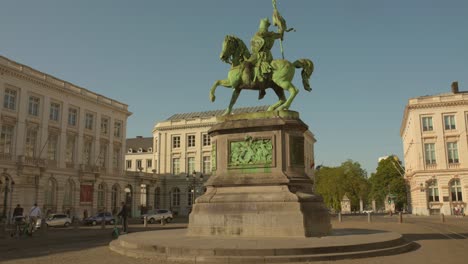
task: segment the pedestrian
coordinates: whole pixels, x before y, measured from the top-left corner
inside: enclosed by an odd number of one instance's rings
[[[33,207],[30,209],[29,214],[29,220],[30,224],[29,229],[29,233],[32,234],[32,233],[35,229],[37,222],[38,219],[41,218],[42,213],[40,209],[37,205],[37,203],[35,203]]]
[[[127,207],[125,203],[126,202],[122,202],[121,204],[122,206],[120,211],[117,216],[121,217],[122,221],[122,228],[124,233],[127,233],[127,229],[128,225],[127,220],[128,214]]]

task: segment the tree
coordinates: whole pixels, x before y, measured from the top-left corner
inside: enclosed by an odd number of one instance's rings
[[[366,177],[367,173],[361,166],[358,162],[353,162],[352,160],[348,160],[337,167],[326,167],[322,166],[316,173],[315,180],[315,191],[322,196],[326,205],[336,211],[340,211],[341,207],[341,200],[346,193],[351,202],[352,210],[359,210],[359,200],[361,199],[366,200],[369,188],[369,184]]]
[[[370,194],[370,198],[375,200],[378,208],[384,207],[385,199],[389,194],[395,195],[394,201],[396,208],[401,209],[407,204],[407,196],[406,185],[405,181],[403,177],[404,173],[404,169],[400,166],[398,158],[393,155],[385,159],[380,161],[377,167],[376,172],[372,174],[369,180],[371,187]]]

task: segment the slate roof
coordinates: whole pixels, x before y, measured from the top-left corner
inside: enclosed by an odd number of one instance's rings
[[[126,139],[126,142],[127,150],[131,148],[133,151],[133,153],[137,153],[139,148],[142,148],[143,152],[147,152],[147,149],[152,147],[153,145],[153,138],[151,137],[139,137],[135,138],[130,138]]]
[[[217,110],[200,112],[180,113],[172,115],[172,116],[164,121],[179,120],[198,118],[207,118],[215,116],[220,116],[224,113],[225,109],[220,109],[222,110]],[[269,106],[257,106],[253,107],[247,107],[237,108],[233,109],[232,113],[235,114],[245,113],[262,112],[267,110]]]

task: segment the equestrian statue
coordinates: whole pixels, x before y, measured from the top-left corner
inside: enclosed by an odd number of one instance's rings
[[[288,32],[295,29],[291,28],[287,29],[285,20],[279,13],[276,6],[276,0],[272,0],[274,9],[273,14],[273,24],[278,27],[278,32],[269,31],[270,22],[267,18],[261,19],[258,30],[252,38],[250,43],[251,47],[251,52],[241,39],[232,35],[227,35],[224,40],[220,57],[221,61],[231,64],[227,79],[215,81],[210,91],[210,100],[214,103],[216,88],[221,85],[227,88],[232,88],[233,91],[229,106],[222,115],[229,115],[242,89],[259,90],[259,99],[262,99],[266,94],[265,90],[269,88],[273,89],[279,99],[276,103],[270,106],[267,111],[282,110],[288,110],[299,90],[292,83],[295,72],[295,68],[302,68],[301,76],[304,89],[308,91],[312,90],[308,80],[312,74],[314,67],[313,62],[308,59],[299,59],[293,62],[284,59],[284,55],[282,43],[284,32]],[[282,55],[282,59],[273,59],[271,51],[276,39],[280,39],[280,46]],[[285,90],[289,91],[289,98],[285,97]]]

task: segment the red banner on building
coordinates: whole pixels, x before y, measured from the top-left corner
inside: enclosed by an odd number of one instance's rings
[[[92,203],[93,199],[93,186],[91,185],[81,185],[80,188],[80,202],[88,202]]]

